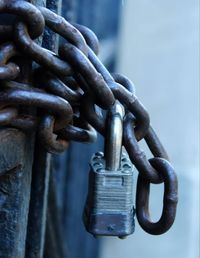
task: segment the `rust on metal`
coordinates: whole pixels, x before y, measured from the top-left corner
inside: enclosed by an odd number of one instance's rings
[[[123,121],[123,137],[122,142],[132,162],[139,172],[136,199],[136,214],[141,227],[150,234],[160,234],[166,232],[171,226],[175,218],[177,201],[177,180],[174,170],[169,162],[168,154],[150,124],[150,117],[146,109],[136,96],[135,87],[128,78],[120,74],[111,74],[101,62],[97,56],[99,49],[99,43],[95,34],[87,27],[77,24],[71,24],[62,17],[43,7],[37,7],[25,1],[9,0],[1,0],[0,5],[0,13],[8,13],[18,18],[13,24],[0,25],[0,127],[7,126],[20,129],[26,133],[31,133],[36,131],[39,138],[49,153],[60,153],[66,149],[70,141],[88,142],[95,142],[97,135],[96,130],[106,138],[106,122],[100,110],[109,110],[118,100],[124,108],[125,114]],[[163,183],[165,188],[163,210],[160,220],[154,223],[149,219],[149,187],[151,183],[156,184]],[[39,38],[44,31],[46,25],[51,30],[64,39],[57,54],[38,45],[35,40]],[[19,83],[19,77],[23,75],[23,70],[18,63],[18,58],[26,59],[29,63],[34,61],[38,64],[32,66],[31,73],[31,83]],[[138,141],[144,139],[153,155],[153,159],[149,159],[139,146]],[[30,114],[29,107],[34,108],[34,112]]]

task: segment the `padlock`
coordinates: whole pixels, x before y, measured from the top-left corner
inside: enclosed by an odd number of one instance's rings
[[[134,231],[134,220],[135,210],[133,204],[133,172],[134,168],[126,152],[122,147],[123,122],[124,110],[120,103],[117,101],[108,112],[106,122],[107,127],[106,130],[106,134],[104,150],[105,156],[102,152],[98,152],[93,155],[91,161],[90,166],[88,194],[83,215],[83,218],[86,230],[95,236],[116,236],[123,238],[133,233]]]

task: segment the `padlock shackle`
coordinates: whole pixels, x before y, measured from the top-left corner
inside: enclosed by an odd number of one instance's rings
[[[120,168],[121,158],[122,146],[123,128],[123,124],[124,110],[123,106],[118,102],[120,101],[115,101],[114,105],[113,105],[107,113],[106,122],[106,133],[104,150],[105,156],[105,166],[106,170],[115,171],[119,169]]]

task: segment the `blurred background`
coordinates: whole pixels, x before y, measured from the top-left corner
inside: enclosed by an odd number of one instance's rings
[[[70,258],[131,258],[135,257],[142,258],[199,258],[199,0],[170,0],[166,1],[152,0],[63,0],[63,15],[69,20],[83,24],[94,30],[100,40],[101,48],[100,58],[110,70],[119,72],[129,77],[135,84],[138,97],[150,113],[152,125],[162,141],[168,152],[179,179],[179,201],[176,221],[170,231],[160,236],[152,236],[145,233],[136,222],[135,233],[124,241],[117,238],[105,238],[95,239],[85,231],[82,221],[82,212],[87,193],[87,186],[89,167],[87,162],[95,151],[103,149],[103,141],[101,136],[95,145],[84,145],[73,142],[66,153],[55,158],[54,169],[56,173],[54,180],[58,181],[61,186],[57,190],[57,205],[60,210],[59,216],[62,222],[62,235],[67,244],[67,250]],[[151,207],[153,220],[157,220],[161,214],[163,191],[163,186],[156,185],[151,187]],[[142,142],[142,148],[148,153],[146,146]],[[135,182],[138,176],[135,172]],[[48,252],[48,245],[45,251]]]
[[[129,258],[135,257],[146,258],[163,258],[167,257],[178,258],[199,258],[199,252],[199,130],[199,10],[198,1],[192,0],[161,1],[157,0],[126,0],[121,3],[121,12],[117,59],[117,71],[126,75],[135,83],[137,95],[150,113],[152,125],[160,137],[169,154],[178,176],[179,182],[179,200],[177,216],[174,226],[166,234],[159,236],[153,236],[146,234],[136,222],[135,234],[123,241],[116,239],[105,239],[102,247],[101,258],[120,258],[124,257]],[[155,220],[159,218],[162,205],[162,187],[154,186],[152,190],[152,210]]]

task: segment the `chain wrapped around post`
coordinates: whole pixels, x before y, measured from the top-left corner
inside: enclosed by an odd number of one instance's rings
[[[11,1],[1,0],[0,5],[0,13],[8,13],[16,16],[16,21],[11,25],[0,25],[0,126],[17,128],[25,131],[33,131],[38,130],[38,135],[49,153],[58,153],[64,151],[67,147],[69,141],[94,142],[97,136],[96,130],[105,137],[107,133],[105,128],[105,121],[99,109],[109,110],[118,100],[125,110],[125,116],[123,120],[123,144],[132,162],[139,172],[136,197],[136,212],[139,223],[144,230],[151,234],[161,234],[167,231],[173,223],[175,218],[177,201],[177,180],[174,170],[168,160],[168,156],[165,150],[150,124],[150,118],[147,111],[135,95],[135,87],[129,79],[119,74],[110,74],[98,58],[99,44],[97,37],[91,30],[81,25],[69,23],[62,17],[43,7],[36,7],[26,1]],[[151,221],[149,213],[149,189],[151,183],[156,184],[164,183],[163,211],[160,220],[155,223]],[[61,36],[64,40],[57,54],[39,46],[34,40],[41,36],[46,26]],[[19,56],[28,58],[36,63],[32,70],[32,85],[18,83],[18,77],[22,71],[16,60]],[[142,139],[145,140],[153,155],[153,159],[148,159],[137,143]],[[30,114],[24,107],[35,107],[35,112]]]

